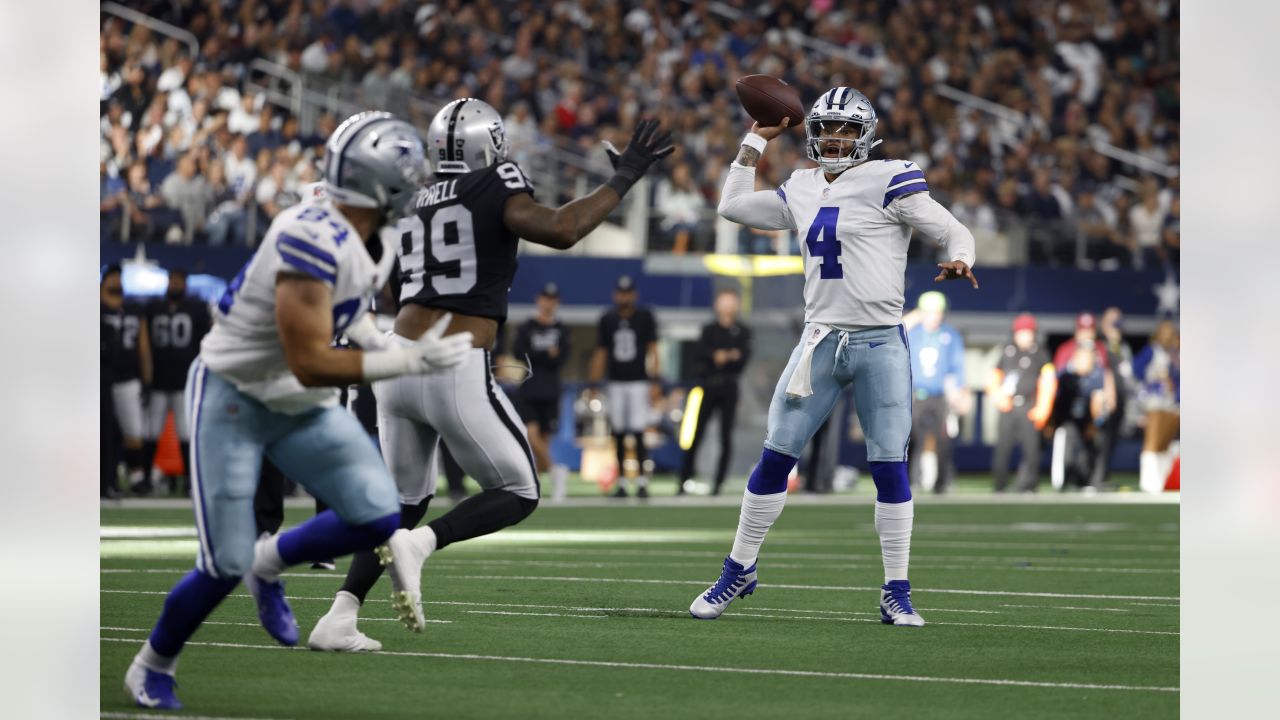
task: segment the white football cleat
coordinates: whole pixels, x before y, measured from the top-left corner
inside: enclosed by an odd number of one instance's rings
[[[382,649],[382,644],[359,631],[357,625],[359,602],[353,595],[345,591],[340,591],[331,610],[320,618],[308,639],[307,645],[310,649],[318,651],[349,652],[375,652]]]
[[[879,605],[880,614],[882,623],[898,626],[915,627],[921,627],[925,625],[925,621],[913,608],[910,598],[910,583],[905,580],[894,580],[883,585]]]
[[[689,609],[690,615],[696,619],[717,619],[735,599],[752,594],[757,585],[756,563],[748,569],[726,556],[720,579],[694,600]]]
[[[420,547],[409,530],[397,529],[384,545],[377,547],[376,552],[382,565],[387,568],[393,587],[392,606],[400,620],[413,632],[423,632],[425,621],[421,599],[421,572],[423,564],[429,554],[425,548]]]

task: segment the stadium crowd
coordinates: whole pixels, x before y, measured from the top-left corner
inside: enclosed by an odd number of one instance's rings
[[[141,0],[133,8],[192,31],[201,45],[196,58],[177,41],[104,13],[101,37],[101,210],[103,238],[176,242],[254,243],[276,211],[298,200],[297,187],[315,178],[317,147],[336,122],[327,111],[306,122],[247,89],[254,59],[265,59],[298,73],[308,86],[359,105],[405,113],[422,127],[442,101],[471,94],[507,112],[507,132],[515,159],[538,173],[578,174],[607,164],[598,140],[622,143],[639,107],[651,107],[678,132],[678,149],[653,192],[660,246],[705,250],[707,234],[693,232],[715,205],[723,175],[748,121],[731,90],[736,77],[756,73],[777,75],[797,86],[807,101],[833,85],[852,85],[864,91],[878,108],[882,156],[909,158],[926,168],[933,193],[976,231],[1025,247],[1012,260],[1087,263],[1106,268],[1178,261],[1179,179],[1141,172],[1092,149],[1100,141],[1175,168],[1179,161],[1178,3],[1174,0],[1110,0],[881,3],[850,0],[795,0],[766,4],[646,0],[631,3],[586,0],[545,5],[527,0],[417,4],[400,0],[247,0],[238,3]],[[792,132],[761,162],[762,181],[777,184],[804,161],[801,132]],[[1014,114],[997,116],[962,107],[933,91],[939,82],[1010,108]],[[577,155],[579,163],[557,162],[552,151]]]

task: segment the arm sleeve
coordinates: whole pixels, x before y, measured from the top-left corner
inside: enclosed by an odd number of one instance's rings
[[[948,250],[951,261],[964,261],[968,266],[973,267],[975,262],[975,243],[972,233],[947,210],[925,192],[915,192],[897,198],[889,207],[897,213],[900,220],[935,241]]]
[[[771,230],[785,230],[794,229],[794,222],[781,191],[755,191],[755,169],[733,162],[727,175],[718,208],[719,215],[729,220],[758,229]]]

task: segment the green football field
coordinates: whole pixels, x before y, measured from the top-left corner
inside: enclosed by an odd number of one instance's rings
[[[912,560],[913,600],[929,624],[921,629],[884,627],[875,610],[882,569],[868,496],[794,497],[763,547],[759,588],[717,621],[693,621],[686,610],[693,597],[715,579],[736,527],[737,500],[572,501],[567,507],[545,503],[526,523],[499,534],[450,547],[430,558],[423,574],[427,632],[412,635],[393,620],[384,577],[364,607],[363,631],[385,643],[380,654],[342,655],[281,648],[259,627],[251,599],[240,587],[190,642],[178,667],[182,716],[266,718],[683,718],[688,717],[1169,718],[1179,713],[1179,506],[1109,492],[1096,497],[991,498],[976,494],[918,500]],[[190,511],[171,507],[105,507],[101,513],[101,709],[105,717],[153,717],[132,705],[121,689],[122,675],[160,609],[165,592],[192,564],[196,545]],[[337,573],[299,569],[286,575],[287,591],[305,637],[340,585],[343,561]],[[306,508],[290,507],[286,526],[306,519]]]

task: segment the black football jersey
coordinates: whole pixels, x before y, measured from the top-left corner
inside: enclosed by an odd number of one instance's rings
[[[1003,372],[1003,390],[1013,396],[1020,396],[1033,401],[1037,394],[1037,385],[1042,368],[1050,362],[1048,355],[1038,344],[1034,344],[1026,351],[1019,350],[1015,344],[1009,343],[1003,348],[998,367]]]
[[[531,318],[518,327],[512,346],[512,354],[519,361],[524,361],[527,356],[533,374],[520,386],[523,397],[535,399],[554,399],[560,396],[560,378],[561,370],[570,352],[568,332],[563,323],[557,320],[550,325],[544,325],[535,318]],[[554,358],[551,352],[554,347]]]
[[[163,391],[178,391],[184,389],[188,369],[199,352],[201,340],[211,328],[211,319],[207,305],[198,299],[184,298],[177,301],[165,299],[156,300],[149,304],[146,310],[154,376],[153,388]]]
[[[604,348],[607,354],[606,378],[613,381],[647,380],[646,355],[648,345],[657,340],[656,320],[647,308],[637,307],[629,318],[622,318],[615,309],[608,310],[600,319],[598,330],[598,346]]]
[[[143,307],[127,302],[121,310],[111,310],[104,305],[101,307],[103,324],[109,325],[115,330],[118,344],[117,352],[113,353],[116,361],[114,377],[114,382],[123,382],[140,378],[139,335],[144,316]]]
[[[418,193],[416,213],[396,226],[402,233],[398,256],[400,287],[399,304],[414,303],[471,316],[487,317],[503,322],[507,316],[509,291],[517,266],[518,237],[503,222],[505,202],[513,195],[533,192],[532,184],[514,162],[504,163],[461,175],[444,176]]]

